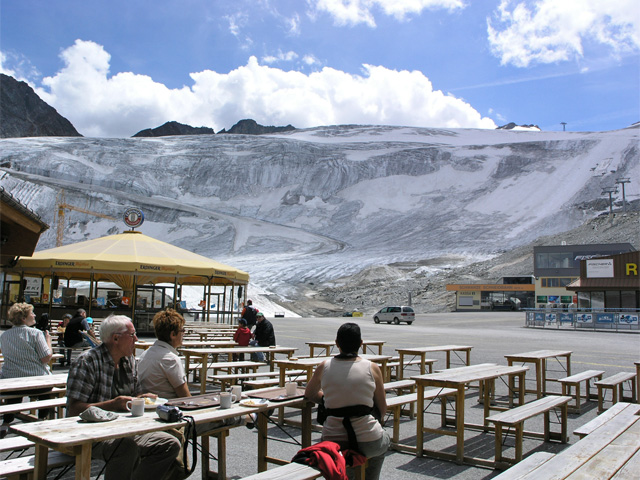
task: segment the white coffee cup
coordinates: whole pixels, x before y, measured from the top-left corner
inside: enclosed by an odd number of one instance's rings
[[[235,402],[240,400],[242,395],[242,387],[239,385],[232,385],[228,390],[228,392],[233,394],[236,398],[237,399],[233,401]]]
[[[141,416],[144,414],[145,400],[144,398],[134,398],[127,402],[126,405],[127,410],[130,411],[132,416]]]
[[[297,392],[298,383],[294,382],[289,382],[285,384],[285,389],[287,397],[288,396],[295,396]]]
[[[227,392],[221,392],[220,395],[220,409],[227,409],[231,407],[232,403],[236,401],[237,397],[231,393]]]

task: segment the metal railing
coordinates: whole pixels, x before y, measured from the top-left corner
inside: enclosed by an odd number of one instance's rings
[[[640,332],[639,318],[640,310],[634,309],[585,309],[575,310],[547,309],[532,309],[525,312],[525,327],[561,329],[625,332]]]

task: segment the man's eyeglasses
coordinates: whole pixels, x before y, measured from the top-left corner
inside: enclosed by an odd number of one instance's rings
[[[120,332],[119,335],[127,335],[133,338],[137,337],[137,332],[130,333],[128,332]]]

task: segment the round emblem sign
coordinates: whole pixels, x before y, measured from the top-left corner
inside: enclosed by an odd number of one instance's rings
[[[124,221],[127,226],[133,229],[141,226],[144,221],[144,215],[141,209],[137,208],[128,208],[124,214]]]

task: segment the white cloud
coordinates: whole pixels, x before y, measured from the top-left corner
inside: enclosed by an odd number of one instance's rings
[[[13,77],[17,80],[26,82],[33,87],[34,81],[40,74],[27,58],[22,55],[16,54],[12,52],[6,52],[0,51],[0,73],[2,73]],[[10,63],[11,67],[8,66]]]
[[[195,126],[208,126],[217,130],[228,128],[242,118],[252,118],[261,124],[306,127],[334,124],[384,124],[432,127],[451,127],[496,128],[492,120],[482,116],[470,105],[462,100],[434,89],[428,78],[419,71],[398,71],[379,66],[364,65],[362,75],[354,75],[327,67],[308,75],[295,71],[287,71],[258,64],[256,57],[250,57],[246,65],[224,74],[209,70],[191,74],[194,83],[191,88],[170,89],[147,76],[124,72],[109,77],[110,56],[103,47],[93,42],[78,40],[61,54],[66,66],[55,75],[43,80],[44,89],[38,89],[39,95],[73,123],[80,133],[86,136],[128,137],[145,128],[152,128],[171,120]]]
[[[280,51],[275,55],[271,55],[265,56],[261,59],[264,63],[271,64],[279,62],[290,62],[295,60],[298,58],[298,54],[292,51],[284,52]]]
[[[552,63],[583,58],[585,48],[592,46],[606,46],[615,54],[637,51],[640,47],[640,7],[637,0],[531,0],[515,2],[511,0],[502,0],[496,12],[494,20],[488,19],[488,37],[494,54],[501,59],[501,63],[524,67],[537,63]]]
[[[426,9],[445,9],[451,11],[465,7],[465,0],[315,0],[315,7],[317,11],[324,11],[333,17],[336,24],[341,25],[354,25],[363,23],[371,27],[376,27],[373,11],[377,8],[381,9],[384,14],[392,16],[399,20],[403,20],[408,14],[419,14]]]

